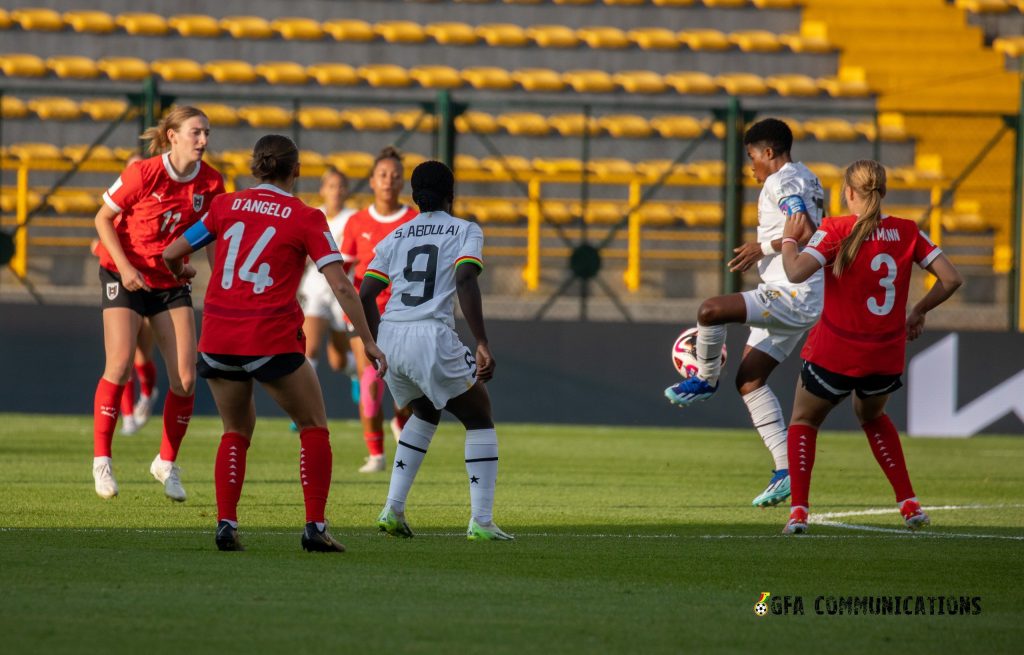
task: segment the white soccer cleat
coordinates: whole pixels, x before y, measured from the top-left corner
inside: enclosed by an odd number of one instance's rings
[[[397,417],[396,417],[391,420],[389,426],[393,437],[396,444],[399,442],[402,430]]]
[[[184,502],[187,496],[180,480],[180,469],[176,462],[162,460],[158,454],[151,464],[150,472],[156,480],[164,485],[165,494],[168,498],[177,502]]]
[[[140,395],[138,402],[134,405],[133,416],[134,420],[137,425],[137,429],[141,429],[148,421],[159,394],[159,389],[155,387],[150,395]]]
[[[372,455],[367,457],[364,465],[359,468],[357,472],[364,473],[376,473],[385,471],[386,465],[384,455]]]
[[[125,436],[131,436],[136,434],[139,430],[140,426],[131,414],[124,414],[121,418],[122,423],[121,430],[121,434]]]
[[[509,541],[514,540],[514,536],[508,534],[503,531],[492,521],[486,524],[478,522],[475,518],[471,518],[467,531],[467,539],[471,541]]]
[[[110,499],[119,495],[119,489],[112,472],[112,459],[109,457],[94,457],[93,466],[93,473],[95,484],[95,490],[98,496],[104,499]]]

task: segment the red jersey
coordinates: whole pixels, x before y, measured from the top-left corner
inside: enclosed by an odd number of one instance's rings
[[[376,245],[396,228],[410,221],[419,214],[414,208],[403,206],[393,214],[385,216],[378,213],[372,205],[368,208],[357,212],[351,216],[345,226],[341,248],[341,252],[347,264],[354,264],[354,286],[359,289],[367,268],[374,257]],[[390,286],[377,296],[378,309],[382,315],[387,302],[391,295]]]
[[[297,299],[297,290],[303,275],[307,256],[314,262],[318,270],[330,263],[343,261],[323,213],[273,185],[263,184],[247,190],[219,196],[212,202],[209,213],[184,235],[195,248],[217,240],[214,264],[205,300],[199,350],[211,354],[258,356],[305,352],[305,337],[301,329],[304,316]]]
[[[851,233],[857,216],[825,218],[803,251],[815,257],[825,268],[825,299],[821,317],[810,333],[801,354],[802,358],[833,372],[855,377],[877,374],[901,374],[905,367],[906,310],[913,263],[925,268],[942,252],[912,221],[891,216],[883,217],[879,227],[862,244],[856,256],[838,278],[831,269],[845,237]]]

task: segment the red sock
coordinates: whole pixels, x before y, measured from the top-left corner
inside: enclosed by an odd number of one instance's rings
[[[169,391],[164,404],[163,421],[163,435],[160,452],[160,458],[166,461],[175,461],[182,441],[185,435],[192,415],[194,403],[194,396],[179,396]]]
[[[405,426],[411,416],[411,414],[396,412],[395,418],[397,422],[400,429],[404,429]]]
[[[134,380],[130,378],[128,383],[124,386],[120,404],[120,414],[123,416],[132,416],[134,409],[134,405],[135,387]]]
[[[788,428],[787,445],[791,486],[791,506],[809,507],[809,490],[812,471],[815,459],[816,439],[818,430],[810,426],[798,424],[793,424]]]
[[[214,471],[218,520],[226,520],[237,521],[237,507],[243,486],[246,467],[246,455],[251,441],[240,434],[228,432],[223,435],[217,452]]]
[[[156,367],[152,360],[142,364],[135,364],[135,371],[139,381],[141,395],[151,396],[155,385],[156,373]]]
[[[118,404],[124,389],[124,385],[115,384],[101,377],[97,386],[94,397],[94,457],[111,457],[112,440],[118,417]]]
[[[384,456],[384,443],[383,432],[376,432],[368,433],[364,432],[364,440],[370,455],[373,456]]]
[[[328,428],[304,428],[300,434],[300,474],[306,510],[306,522],[323,522],[332,474],[332,454]]]
[[[885,474],[894,490],[897,503],[915,496],[909,477],[897,429],[885,413],[877,418],[862,425],[876,460]]]

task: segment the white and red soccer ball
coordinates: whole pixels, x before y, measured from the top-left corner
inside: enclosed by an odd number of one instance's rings
[[[698,361],[696,355],[696,343],[698,328],[692,326],[681,333],[674,343],[672,349],[672,363],[682,377],[687,378],[696,374],[698,370]],[[727,356],[726,348],[723,343],[721,363],[724,368]]]

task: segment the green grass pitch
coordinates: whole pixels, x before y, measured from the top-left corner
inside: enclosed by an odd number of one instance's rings
[[[121,497],[103,502],[93,493],[91,475],[91,418],[0,415],[0,641],[4,652],[197,653],[201,652],[550,653],[758,652],[815,646],[831,653],[1017,653],[1024,638],[1024,439],[1009,437],[903,441],[913,481],[934,522],[927,535],[902,534],[890,490],[861,434],[822,433],[812,490],[814,510],[839,525],[813,525],[807,537],[780,537],[786,509],[758,510],[748,504],[769,478],[770,460],[753,431],[499,425],[501,458],[495,520],[518,538],[513,543],[470,543],[464,537],[469,502],[462,456],[463,432],[446,418],[411,493],[408,516],[417,538],[403,541],[378,535],[373,524],[387,492],[387,474],[358,475],[363,446],[355,423],[332,422],[335,473],[328,513],[335,535],[350,548],[344,555],[306,554],[298,546],[303,513],[297,470],[298,443],[283,421],[260,421],[250,455],[240,514],[245,553],[219,553],[214,546],[213,460],[220,429],[216,418],[195,418],[180,459],[189,501],[173,505],[147,471],[158,448],[159,426],[152,422],[138,436],[115,438],[114,452]],[[980,614],[898,616],[816,614],[815,599],[821,596],[978,596]],[[804,614],[754,616],[753,607],[762,592],[804,601]]]

